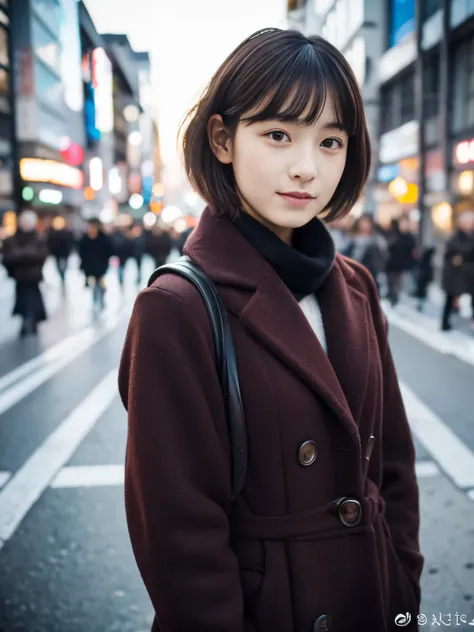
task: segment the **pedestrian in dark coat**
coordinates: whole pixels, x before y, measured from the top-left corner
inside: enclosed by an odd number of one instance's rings
[[[422,251],[414,271],[415,281],[415,288],[412,295],[417,299],[418,303],[417,307],[418,311],[422,311],[425,303],[428,297],[428,289],[430,284],[434,279],[434,267],[433,260],[435,256],[436,250],[434,246],[426,246]]]
[[[176,246],[181,256],[184,252],[184,248],[187,240],[192,233],[194,229],[193,227],[189,227],[179,235],[176,241]]]
[[[342,254],[357,261],[366,267],[374,279],[379,289],[378,276],[383,272],[387,258],[387,248],[385,240],[382,235],[377,234],[375,222],[371,214],[365,213],[355,220],[353,225],[349,242],[346,247],[342,250]]]
[[[46,310],[39,285],[43,278],[43,265],[48,255],[48,251],[45,239],[36,232],[37,216],[33,211],[27,210],[21,213],[18,219],[18,231],[11,237],[6,239],[3,246],[3,263],[8,273],[15,281],[15,301],[12,315],[19,315],[22,319],[22,324],[19,335],[37,334],[37,324],[46,320]]]
[[[234,632],[381,632],[394,630],[397,614],[411,613],[407,630],[415,630],[420,598],[419,510],[414,447],[387,338],[387,326],[371,274],[358,263],[335,254],[334,243],[319,216],[324,210],[329,220],[347,215],[364,187],[370,164],[370,149],[360,93],[354,75],[340,52],[322,38],[267,28],[250,37],[224,62],[189,118],[183,137],[185,168],[192,183],[208,205],[183,251],[213,280],[226,308],[235,345],[248,442],[248,473],[241,493],[232,501],[229,434],[208,316],[199,292],[183,278],[165,273],[137,297],[120,363],[119,388],[129,419],[125,476],[125,499],[128,525],[134,553],[156,613],[153,631]]]
[[[408,217],[403,216],[398,220],[392,220],[392,229],[388,238],[388,259],[386,268],[388,289],[388,293],[387,297],[393,306],[398,303],[402,289],[405,273],[413,270],[416,264],[416,240],[410,229],[410,221]]]
[[[129,259],[135,258],[135,241],[129,226],[118,228],[110,237],[112,243],[114,255],[118,258],[118,277],[120,286],[123,286],[124,282],[124,275],[125,267]]]
[[[158,225],[152,227],[151,232],[147,235],[146,246],[146,251],[154,260],[155,267],[159,267],[165,263],[171,252],[173,245],[172,239],[168,231]]]
[[[80,240],[79,245],[79,254],[81,262],[81,268],[84,272],[87,285],[93,289],[93,298],[94,306],[100,309],[104,307],[105,283],[104,278],[108,270],[110,257],[114,254],[111,238],[102,230],[101,222],[96,218],[90,218],[87,223],[87,230]]]
[[[441,329],[448,332],[451,328],[450,320],[456,298],[465,293],[470,294],[473,313],[472,321],[474,324],[474,212],[466,211],[459,216],[455,233],[447,243],[444,256],[444,264],[442,280],[442,286],[446,294],[442,317]]]
[[[48,249],[50,253],[55,259],[57,268],[62,282],[65,283],[65,275],[67,268],[68,260],[74,248],[74,235],[66,226],[64,218],[56,218],[56,226],[53,221],[53,225],[48,232],[47,239]]]

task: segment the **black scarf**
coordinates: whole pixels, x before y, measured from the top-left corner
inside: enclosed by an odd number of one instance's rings
[[[335,259],[335,247],[331,235],[321,220],[316,217],[303,227],[294,229],[293,233],[292,246],[288,245],[278,237],[269,229],[246,212],[241,209],[240,216],[232,223],[275,270],[297,301],[318,290],[331,270]]]

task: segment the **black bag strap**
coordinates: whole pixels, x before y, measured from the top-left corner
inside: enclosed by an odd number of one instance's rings
[[[148,287],[161,275],[167,273],[177,274],[191,282],[201,294],[209,316],[215,347],[215,359],[224,400],[231,450],[231,477],[232,499],[236,498],[240,492],[245,481],[247,466],[247,444],[246,427],[240,390],[235,349],[226,309],[213,283],[195,263],[188,256],[183,256],[177,262],[161,266],[154,271],[148,282]]]

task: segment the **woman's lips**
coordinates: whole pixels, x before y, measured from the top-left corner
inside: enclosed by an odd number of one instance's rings
[[[295,206],[305,206],[315,199],[316,198],[310,197],[302,198],[293,196],[291,195],[279,193],[279,195],[289,203]]]

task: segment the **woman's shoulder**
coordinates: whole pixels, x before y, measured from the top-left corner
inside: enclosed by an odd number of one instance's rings
[[[206,308],[204,303],[198,291],[190,282],[175,274],[163,274],[154,281],[151,285],[140,292],[136,299],[131,319],[140,325],[140,330],[148,331],[152,330],[157,334],[166,336],[172,333],[179,333],[185,337],[187,331],[191,336],[200,334],[204,334],[206,346],[213,345],[212,333]]]
[[[379,340],[385,340],[387,329],[387,320],[382,309],[378,291],[374,278],[367,268],[362,264],[343,255],[338,254],[336,259],[340,268],[344,275],[348,284],[365,297],[368,302],[373,321]]]
[[[141,294],[150,294],[156,297],[156,300],[167,300],[174,303],[178,303],[192,309],[196,309],[200,305],[205,306],[198,291],[193,284],[177,274],[169,273],[165,273],[156,278],[151,285],[141,292]]]

